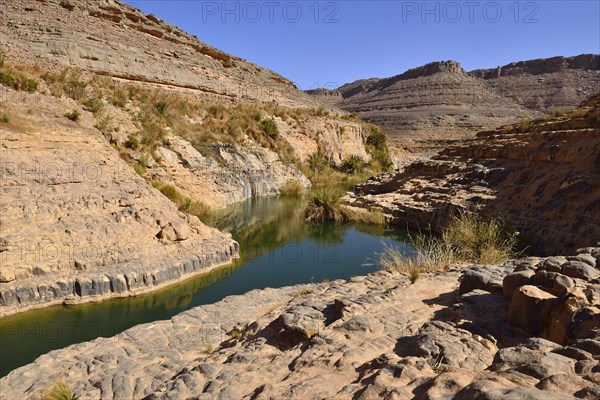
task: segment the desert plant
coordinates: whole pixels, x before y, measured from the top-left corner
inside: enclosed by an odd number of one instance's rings
[[[72,111],[65,114],[63,115],[66,117],[70,120],[75,122],[78,121],[81,115],[81,113],[77,110],[72,110]]]
[[[4,50],[0,49],[0,68],[4,66],[5,58],[5,54]]]
[[[280,189],[280,194],[283,196],[299,196],[304,192],[304,188],[303,187],[299,182],[292,180],[290,180],[285,183]]]
[[[453,249],[459,259],[466,261],[490,264],[505,261],[517,254],[519,232],[511,228],[509,224],[499,218],[486,219],[474,213],[464,212],[452,217],[447,227],[442,231],[441,240]]]
[[[381,150],[385,147],[387,143],[387,139],[384,133],[376,127],[371,127],[371,131],[366,141],[367,144],[371,145],[377,149]]]
[[[124,108],[128,101],[130,97],[130,93],[129,88],[125,86],[118,85],[114,87],[114,88],[111,94],[110,100],[112,105],[120,108]]]
[[[529,132],[534,122],[532,119],[526,116],[522,116],[520,122],[519,128],[521,133],[525,133]]]
[[[103,104],[101,100],[97,97],[94,96],[87,99],[82,103],[83,105],[85,110],[94,113],[92,114],[96,114],[103,108]]]
[[[362,173],[367,165],[363,158],[358,155],[351,155],[344,160],[341,165],[340,168],[341,171],[348,174],[353,174]]]
[[[211,222],[219,215],[207,205],[201,202],[189,198],[182,193],[173,185],[155,181],[151,184],[174,203],[180,211],[197,216],[202,221],[206,223]]]
[[[9,123],[10,121],[10,116],[7,114],[2,114],[0,117],[0,122],[5,123]]]
[[[55,383],[55,384],[44,391],[41,396],[41,400],[73,400],[74,396],[69,387],[63,380],[62,380]]]
[[[553,113],[554,117],[560,117],[564,115],[565,113],[565,111],[561,108],[556,108]]]
[[[305,210],[305,216],[308,221],[339,221],[344,222],[349,220],[344,207],[341,203],[342,192],[328,188],[324,188],[313,191]]]
[[[314,173],[318,173],[322,172],[327,168],[328,164],[324,157],[320,153],[316,152],[309,155],[306,162],[308,169]]]
[[[163,100],[158,102],[154,105],[155,111],[159,118],[164,119],[167,117],[167,112],[169,107],[169,103]]]
[[[276,140],[279,136],[279,131],[276,122],[271,117],[270,119],[266,119],[262,121],[261,120],[260,127],[261,131],[266,135],[271,138]]]
[[[124,144],[125,147],[130,149],[135,150],[139,147],[139,140],[136,135],[130,134]]]

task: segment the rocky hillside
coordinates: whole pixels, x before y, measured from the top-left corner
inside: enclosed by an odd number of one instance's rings
[[[127,296],[152,290],[228,262],[237,256],[238,246],[230,237],[202,224],[197,217],[179,212],[173,203],[149,185],[124,161],[101,133],[92,126],[94,118],[89,112],[76,123],[62,116],[75,102],[70,99],[45,99],[39,95],[9,91],[5,93],[6,102],[1,107],[0,139],[2,155],[0,191],[0,316],[36,307],[65,302],[73,303]]]
[[[571,251],[579,245],[596,245],[600,238],[600,93],[572,112],[561,116],[550,117],[534,122],[524,119],[520,124],[503,127],[495,131],[481,132],[476,139],[463,141],[449,147],[431,160],[415,162],[397,173],[375,177],[357,189],[357,196],[349,200],[356,205],[381,208],[393,222],[423,229],[441,230],[450,215],[460,209],[478,210],[489,215],[502,217],[517,225],[532,245],[532,251],[548,254],[557,251]]]
[[[568,399],[594,400],[600,396],[597,371],[600,366],[599,283],[600,248],[586,248],[573,257],[528,258],[494,266],[475,266],[422,276],[412,285],[406,276],[384,271],[350,280],[255,291],[187,311],[169,320],[134,327],[112,338],[102,338],[52,352],[0,379],[0,389],[7,398],[34,397],[58,381],[64,381],[79,399],[162,399],[207,398],[213,399],[324,398],[349,399],[529,399],[533,400]]]
[[[195,37],[152,15],[147,15],[126,3],[116,0],[103,0],[91,2],[83,0],[26,0],[17,2],[2,0],[0,4],[0,18],[3,22],[0,28],[0,46],[4,48],[11,62],[16,64],[37,65],[46,69],[60,70],[66,67],[77,67],[84,70],[120,78],[126,81],[151,83],[194,96],[231,101],[255,100],[272,102],[294,107],[315,105],[313,101],[296,88],[289,80],[269,70],[214,48],[200,41]]]
[[[516,121],[521,116],[539,117],[556,109],[571,110],[600,89],[600,55],[581,55],[568,58],[562,57],[513,63],[496,69],[465,72],[459,64],[453,61],[435,62],[390,78],[361,80],[341,86],[338,90],[328,96],[321,92],[316,93],[318,98],[332,100],[329,104],[335,104],[381,126],[395,138],[402,142],[416,138],[444,138],[462,136]]]

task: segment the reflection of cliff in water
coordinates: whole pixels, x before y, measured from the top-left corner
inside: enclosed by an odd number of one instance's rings
[[[256,198],[227,208],[225,215],[216,227],[221,230],[232,233],[234,239],[240,243],[240,263],[257,258],[271,250],[293,241],[298,241],[308,238],[317,243],[327,245],[338,244],[343,242],[344,235],[350,225],[336,225],[332,223],[307,223],[304,218],[305,199],[293,197],[284,197],[280,198]]]

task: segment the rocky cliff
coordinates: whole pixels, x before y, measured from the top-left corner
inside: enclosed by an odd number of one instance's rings
[[[40,306],[65,302],[73,303],[133,295],[157,288],[230,261],[237,256],[238,246],[230,237],[204,225],[196,217],[179,212],[173,203],[149,185],[126,164],[101,133],[94,129],[92,115],[84,115],[79,123],[72,122],[61,115],[75,102],[69,99],[45,99],[38,95],[8,91],[4,94],[7,101],[0,108],[6,118],[0,126],[1,175],[0,190],[0,316]]]
[[[218,50],[202,42],[195,37],[153,15],[148,15],[127,4],[117,0],[104,0],[92,2],[81,0],[28,0],[17,2],[2,0],[0,4],[0,17],[2,21],[0,42],[11,62],[59,70],[65,67],[78,67],[84,70],[121,78],[125,80],[155,84],[195,96],[231,101],[255,100],[271,102],[276,101],[282,105],[305,106],[314,104],[310,97],[302,93],[287,79],[269,70]]]
[[[275,289],[257,290],[187,311],[168,320],[134,327],[116,336],[79,344],[41,356],[33,363],[19,368],[0,380],[0,389],[7,398],[34,397],[58,381],[63,380],[80,399],[142,398],[147,399],[203,398],[218,399],[262,398],[411,399],[530,399],[534,400],[567,399],[593,400],[600,396],[597,372],[600,365],[600,312],[595,305],[600,295],[599,274],[600,248],[588,248],[571,257],[530,258],[512,261],[502,265],[456,268],[444,273],[423,275],[412,285],[406,276],[384,271],[348,280]],[[552,332],[564,331],[569,333],[561,344],[548,340],[545,322],[549,316],[560,316],[560,320],[552,324]],[[572,277],[573,266],[583,264],[595,278]],[[522,335],[524,316],[528,316],[526,329],[536,329],[532,337]],[[547,272],[558,268],[567,274]]]
[[[457,209],[469,209],[504,218],[517,225],[530,241],[534,252],[549,253],[557,251],[571,251],[580,244],[595,245],[600,241],[600,158],[600,95],[596,95],[571,113],[534,122],[524,120],[521,124],[480,133],[476,139],[456,143],[431,160],[415,162],[398,173],[376,177],[357,188],[357,196],[350,201],[356,205],[382,208],[393,222],[418,228],[440,230]]]
[[[574,57],[559,57],[513,63],[496,69],[465,72],[457,62],[451,61],[436,62],[410,70],[400,75],[389,78],[361,80],[341,86],[337,90],[342,96],[337,105],[381,126],[399,141],[404,142],[416,138],[444,138],[471,135],[481,130],[494,128],[500,125],[515,122],[523,115],[538,117],[558,109],[571,110],[587,98],[600,90],[600,55],[582,55]]]

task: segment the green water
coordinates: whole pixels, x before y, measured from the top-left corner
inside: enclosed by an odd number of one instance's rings
[[[153,293],[136,297],[76,306],[53,306],[0,319],[0,377],[14,369],[31,362],[44,353],[76,343],[102,337],[109,337],[138,324],[167,319],[185,310],[204,304],[214,303],[230,295],[242,294],[256,288],[277,287],[363,275],[376,270],[376,266],[365,266],[384,245],[396,244],[410,251],[405,242],[405,231],[395,228],[326,223],[308,223],[304,221],[302,200],[294,198],[256,199],[231,207],[217,225],[220,229],[231,232],[241,247],[241,258],[231,266],[221,268]]]

